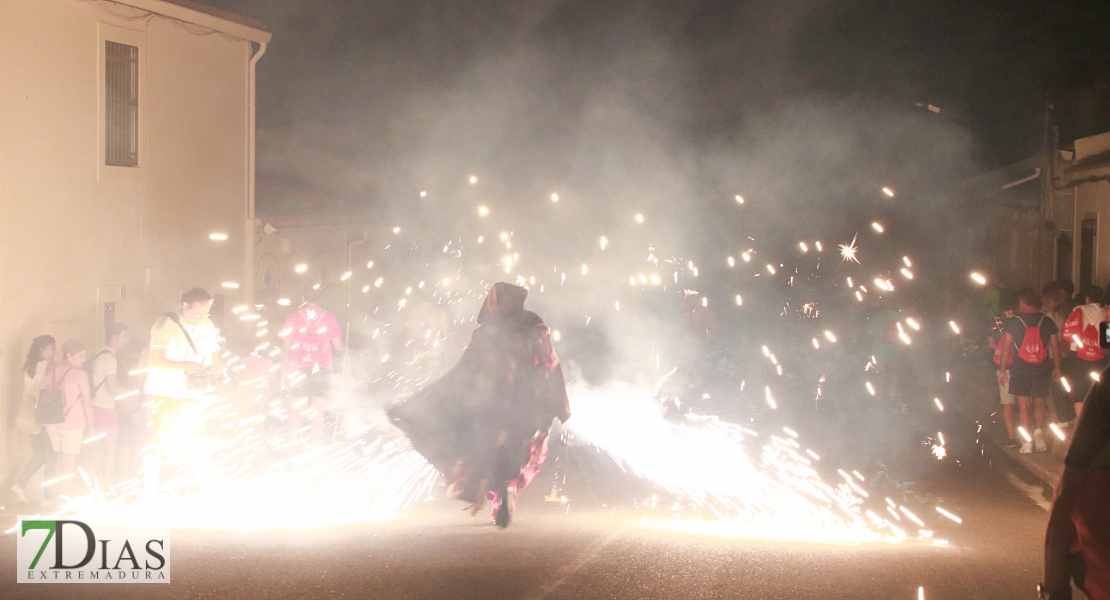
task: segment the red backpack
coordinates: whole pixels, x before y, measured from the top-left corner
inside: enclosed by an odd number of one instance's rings
[[[1042,363],[1047,356],[1047,352],[1042,342],[1040,331],[1040,326],[1045,318],[1043,314],[1037,324],[1038,325],[1030,326],[1022,319],[1025,329],[1022,342],[1018,349],[1018,357],[1028,364],[1034,365]]]

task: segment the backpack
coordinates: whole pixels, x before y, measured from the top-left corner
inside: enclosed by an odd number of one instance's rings
[[[98,391],[107,381],[107,376],[98,384],[94,384],[93,371],[96,360],[105,353],[112,352],[107,348],[103,348],[98,351],[89,359],[85,362],[84,367],[90,383],[90,401],[96,398]]]
[[[1043,314],[1036,325],[1030,326],[1021,318],[1022,322],[1025,327],[1023,338],[1020,346],[1018,346],[1018,357],[1028,364],[1034,365],[1042,363],[1047,356],[1047,352],[1042,341],[1040,333],[1040,327],[1046,317]]]
[[[59,377],[54,369],[48,371],[49,382],[41,391],[34,408],[36,423],[43,425],[51,425],[63,423],[70,412],[77,403],[76,401],[67,408],[65,404],[63,391],[59,388],[59,384],[73,367],[67,366]]]

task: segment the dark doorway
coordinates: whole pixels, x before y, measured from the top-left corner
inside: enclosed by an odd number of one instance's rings
[[[1074,243],[1072,238],[1067,232],[1060,232],[1056,240],[1056,261],[1055,280],[1061,280],[1066,279],[1074,281],[1072,272]]]
[[[1081,221],[1080,246],[1079,279],[1076,283],[1078,289],[1084,289],[1094,284],[1095,253],[1097,232],[1097,220],[1093,218],[1088,218]]]

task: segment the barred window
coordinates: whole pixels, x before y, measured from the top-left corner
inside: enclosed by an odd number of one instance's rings
[[[105,56],[105,164],[111,166],[138,167],[138,55],[140,50],[136,47],[106,40]]]

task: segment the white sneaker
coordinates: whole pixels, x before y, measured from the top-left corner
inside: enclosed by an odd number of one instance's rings
[[[1019,453],[1023,454],[1027,454],[1032,453],[1032,443],[1027,441],[1023,443],[1019,451]]]
[[[1034,442],[1037,452],[1047,452],[1047,445],[1046,445],[1042,429],[1038,428],[1033,431]]]
[[[23,488],[17,484],[10,487],[10,499],[16,503],[28,504]]]

